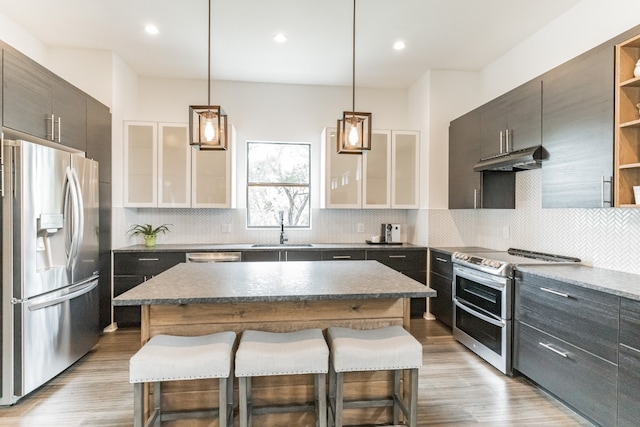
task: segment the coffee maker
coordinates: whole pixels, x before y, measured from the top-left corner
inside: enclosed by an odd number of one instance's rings
[[[383,223],[381,226],[381,242],[390,243],[401,243],[401,224]]]

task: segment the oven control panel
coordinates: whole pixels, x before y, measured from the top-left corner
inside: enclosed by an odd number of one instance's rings
[[[455,252],[452,257],[456,260],[462,261],[467,264],[478,265],[476,266],[487,267],[492,268],[498,270],[502,268],[506,263],[497,260],[474,256],[466,253]]]

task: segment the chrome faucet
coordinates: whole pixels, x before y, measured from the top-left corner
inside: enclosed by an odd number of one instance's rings
[[[280,243],[281,245],[288,241],[288,237],[285,237],[284,224],[284,211],[279,211],[280,227]]]

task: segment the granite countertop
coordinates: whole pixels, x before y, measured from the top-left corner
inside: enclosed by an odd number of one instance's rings
[[[640,300],[640,275],[612,270],[592,267],[581,264],[571,265],[526,265],[518,266],[516,270],[560,281],[583,287],[592,289],[627,298],[636,300]]]
[[[437,296],[435,291],[408,277],[376,261],[338,261],[308,262],[302,261],[287,263],[259,262],[245,263],[182,263],[158,275],[115,298],[112,303],[117,306],[129,305],[215,303],[324,300],[341,299],[401,298],[417,297],[422,298]]]
[[[258,250],[264,251],[289,250],[303,250],[307,251],[322,250],[338,250],[355,249],[378,250],[390,250],[394,249],[411,250],[426,250],[427,247],[408,243],[394,244],[370,244],[364,242],[360,243],[315,243],[311,244],[305,243],[288,243],[284,245],[272,244],[260,244],[260,246],[254,246],[254,244],[177,244],[159,244],[154,247],[147,247],[144,245],[132,245],[112,250],[115,252],[209,252]]]

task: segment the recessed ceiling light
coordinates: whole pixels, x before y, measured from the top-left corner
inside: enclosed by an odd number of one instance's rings
[[[145,26],[145,30],[148,34],[155,35],[159,33],[159,31],[158,27],[153,24],[148,24]]]
[[[278,33],[273,36],[274,41],[278,42],[279,43],[283,43],[287,41],[287,37],[285,34],[281,33]]]
[[[405,42],[401,41],[396,41],[393,46],[394,49],[397,50],[403,50],[406,46]]]

